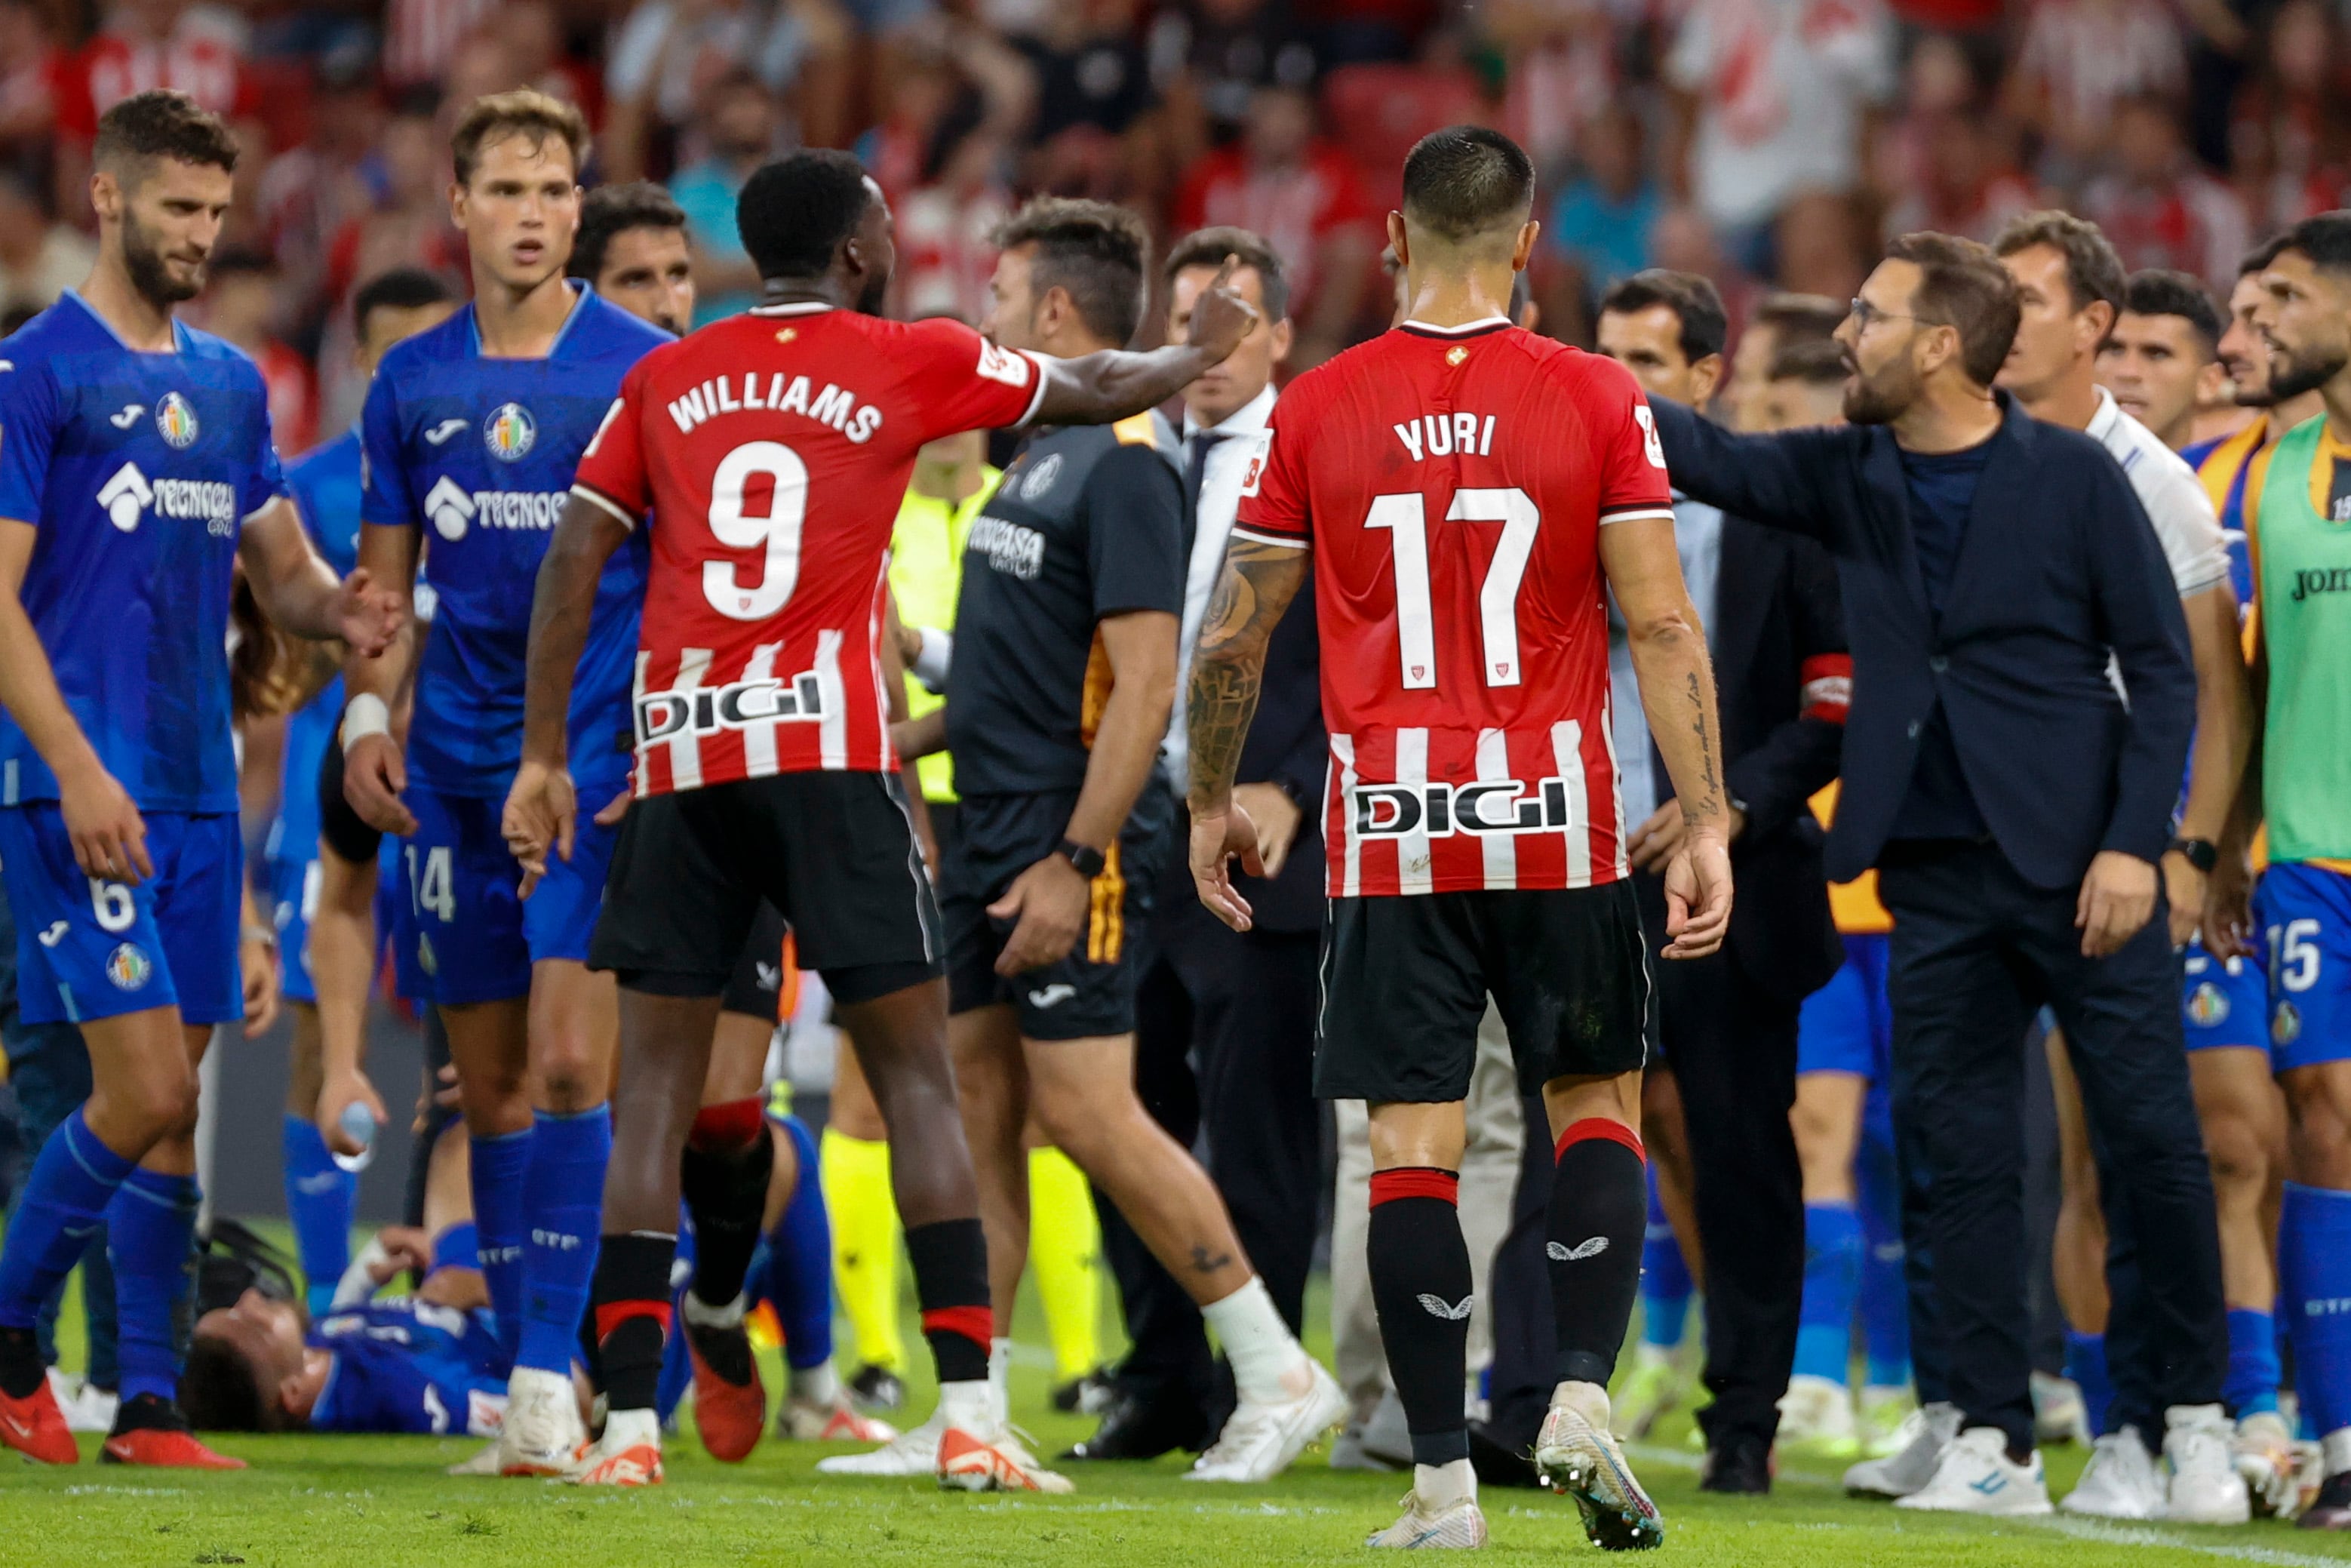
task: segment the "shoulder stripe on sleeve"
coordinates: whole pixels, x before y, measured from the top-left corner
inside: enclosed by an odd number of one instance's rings
[[[1647,506],[1617,509],[1603,512],[1598,518],[1599,523],[1604,526],[1623,521],[1647,518],[1659,518],[1670,522],[1675,518],[1671,508]]]
[[[569,491],[572,496],[590,503],[604,510],[632,531],[637,526],[638,518],[614,501],[583,483],[575,483]]]
[[[1033,373],[1036,379],[1035,390],[1027,409],[1012,428],[1022,429],[1033,423],[1040,410],[1047,388],[1048,362],[1043,357],[1026,350],[1016,350],[1030,361]]]
[[[1310,549],[1310,540],[1304,536],[1268,532],[1244,525],[1236,525],[1231,531],[1232,537],[1279,548],[1303,549]]]
[[[1150,410],[1113,423],[1112,431],[1121,444],[1139,444],[1156,449],[1158,443],[1155,419]]]

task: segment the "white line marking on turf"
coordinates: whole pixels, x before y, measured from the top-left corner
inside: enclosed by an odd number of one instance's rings
[[[2344,1558],[2288,1552],[2268,1547],[2216,1542],[2207,1542],[2144,1526],[2118,1524],[2085,1519],[2053,1517],[2018,1519],[2016,1522],[2075,1539],[2116,1545],[2166,1548],[2222,1558],[2266,1564],[2273,1568],[2342,1568]]]

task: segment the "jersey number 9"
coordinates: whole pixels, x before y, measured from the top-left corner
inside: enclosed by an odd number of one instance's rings
[[[712,479],[708,525],[717,543],[737,550],[764,549],[764,572],[757,586],[744,586],[737,562],[713,559],[703,564],[703,588],[707,601],[721,614],[738,622],[768,620],[782,609],[796,589],[807,505],[808,472],[803,461],[789,445],[758,440],[733,448],[718,464]],[[756,482],[765,479],[772,487],[765,516],[747,516],[746,497]]]

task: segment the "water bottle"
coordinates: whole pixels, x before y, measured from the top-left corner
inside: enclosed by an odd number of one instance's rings
[[[338,1126],[345,1135],[360,1145],[361,1150],[356,1156],[336,1153],[331,1156],[337,1166],[347,1172],[356,1173],[364,1169],[371,1164],[375,1153],[375,1139],[380,1124],[365,1103],[354,1100],[346,1105],[339,1117]]]

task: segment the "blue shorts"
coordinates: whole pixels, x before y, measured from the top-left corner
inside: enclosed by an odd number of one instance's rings
[[[286,1000],[315,1004],[317,997],[308,950],[308,927],[317,909],[322,873],[314,838],[308,846],[309,858],[295,858],[291,853],[273,853],[266,862],[271,918],[280,944],[282,995]]]
[[[2267,979],[2257,962],[2233,957],[2223,965],[2213,958],[2197,938],[2183,950],[2182,1004],[2186,1047],[2189,1051],[2223,1048],[2267,1049]]]
[[[160,1007],[177,1007],[183,1023],[209,1026],[243,1018],[238,946],[242,916],[242,841],[235,814],[146,813],[146,849],[156,874],[135,885],[91,879],[78,867],[57,802],[37,801],[0,810],[0,863],[17,927],[19,1002],[26,1023],[84,1022]]]
[[[2253,901],[2256,921],[2266,931],[2269,957],[2269,1033],[2273,1071],[2351,1057],[2351,875],[2304,863],[2273,864],[2263,874]]]
[[[1804,1000],[1800,1010],[1797,1071],[1800,1074],[1824,1071],[1848,1072],[1879,1084],[1889,1080],[1891,1019],[1886,986],[1888,939],[1885,934],[1844,935],[1845,962],[1824,987]]]
[[[400,847],[399,879],[406,898],[394,959],[401,995],[446,1007],[509,999],[528,995],[533,962],[549,959],[586,960],[616,834],[582,818],[569,862],[551,856],[549,873],[527,903],[518,896],[522,873],[499,832],[504,800],[444,794],[413,784],[403,797],[419,827]],[[583,804],[595,792],[582,789]]]

